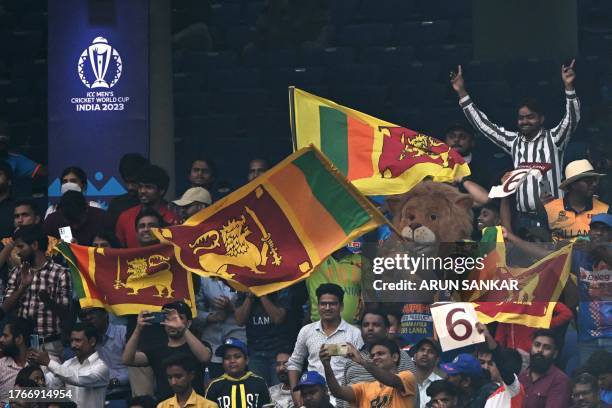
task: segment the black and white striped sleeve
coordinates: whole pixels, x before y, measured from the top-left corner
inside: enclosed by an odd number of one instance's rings
[[[566,98],[566,112],[560,123],[554,128],[550,130],[551,137],[556,146],[563,150],[568,143],[571,135],[575,130],[580,119],[580,102],[575,91],[569,91],[565,90]]]
[[[518,135],[517,132],[511,132],[491,122],[484,113],[477,108],[471,99],[469,95],[468,95],[460,99],[459,103],[467,119],[475,129],[476,129],[508,154],[511,154],[512,145]]]

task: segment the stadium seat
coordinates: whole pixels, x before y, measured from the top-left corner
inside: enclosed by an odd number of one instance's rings
[[[302,50],[302,61],[305,66],[334,66],[346,64],[349,64],[355,61],[355,52],[354,48],[344,47],[304,47]]]
[[[432,21],[410,22],[398,24],[395,28],[394,37],[394,43],[401,45],[410,45],[438,43],[449,43],[450,24],[448,21],[440,20],[438,21]]]
[[[401,65],[411,63],[414,59],[414,48],[409,46],[369,46],[362,49],[359,59],[361,63],[372,63],[391,66],[396,65]]]
[[[209,89],[229,89],[256,88],[260,83],[260,72],[254,68],[235,68],[208,72],[207,81]]]
[[[235,113],[246,112],[256,110],[264,110],[268,104],[269,95],[267,90],[261,89],[241,89],[239,90],[224,90],[218,91],[213,94],[213,103],[211,107],[215,112],[228,112]]]
[[[399,85],[407,83],[411,83],[438,82],[440,79],[440,64],[433,62],[427,62],[415,61],[410,64],[399,66],[385,67],[383,78],[386,83],[393,85]]]
[[[380,67],[374,64],[354,64],[350,65],[342,65],[333,67],[329,67],[325,75],[328,86],[358,85],[366,82],[370,84],[377,84],[380,77]]]
[[[390,43],[392,31],[392,25],[383,23],[377,24],[353,24],[342,27],[338,32],[335,39],[335,44],[342,46],[348,46],[357,44],[365,46],[376,45],[385,45]]]
[[[384,86],[375,86],[366,85],[358,87],[332,87],[335,102],[337,102],[341,104],[374,116],[379,116],[384,113],[387,102],[388,88]]]

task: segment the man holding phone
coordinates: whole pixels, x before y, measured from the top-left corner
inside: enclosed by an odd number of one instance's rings
[[[35,322],[34,333],[39,335],[53,359],[60,361],[63,354],[63,346],[61,340],[61,321],[69,321],[69,307],[71,296],[71,285],[68,270],[60,265],[46,258],[45,253],[48,246],[48,239],[41,225],[28,225],[20,228],[14,233],[13,238],[21,264],[12,269],[9,275],[4,302],[2,306],[3,311],[7,313],[15,311],[17,316]]]
[[[123,361],[126,365],[139,367],[150,365],[153,371],[157,383],[156,398],[161,401],[171,397],[174,393],[169,383],[163,361],[177,355],[186,355],[192,358],[194,362],[198,362],[198,368],[195,373],[192,385],[197,394],[204,395],[203,380],[204,365],[210,361],[212,354],[210,347],[202,343],[189,329],[192,322],[192,311],[184,302],[176,301],[163,306],[163,310],[167,314],[162,322],[160,314],[153,314],[147,311],[142,311],[138,316],[137,325],[132,335],[126,344],[123,354]],[[164,328],[168,343],[145,352],[137,351],[138,344],[144,328],[151,325],[153,321],[159,321]]]

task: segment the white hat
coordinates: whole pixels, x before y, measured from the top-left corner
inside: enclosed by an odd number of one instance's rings
[[[595,173],[593,167],[587,159],[583,159],[570,162],[566,167],[565,172],[565,180],[558,186],[562,189],[566,189],[568,185],[582,178],[591,177],[600,177],[606,174]]]
[[[190,205],[195,202],[203,203],[204,204],[209,205],[213,202],[210,194],[205,188],[199,187],[192,187],[186,191],[180,199],[173,201],[175,205],[182,207]]]
[[[68,191],[73,191],[82,192],[82,191],[81,187],[77,184],[72,182],[68,182],[61,185],[61,193],[62,195],[66,193]]]

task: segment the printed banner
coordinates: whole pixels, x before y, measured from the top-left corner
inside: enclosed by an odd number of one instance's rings
[[[526,180],[527,176],[534,176],[539,181],[547,171],[551,169],[551,165],[547,163],[525,163],[520,165],[515,169],[507,174],[509,175],[502,184],[503,185],[493,186],[490,191],[488,196],[491,198],[503,198],[515,193],[525,180]]]

